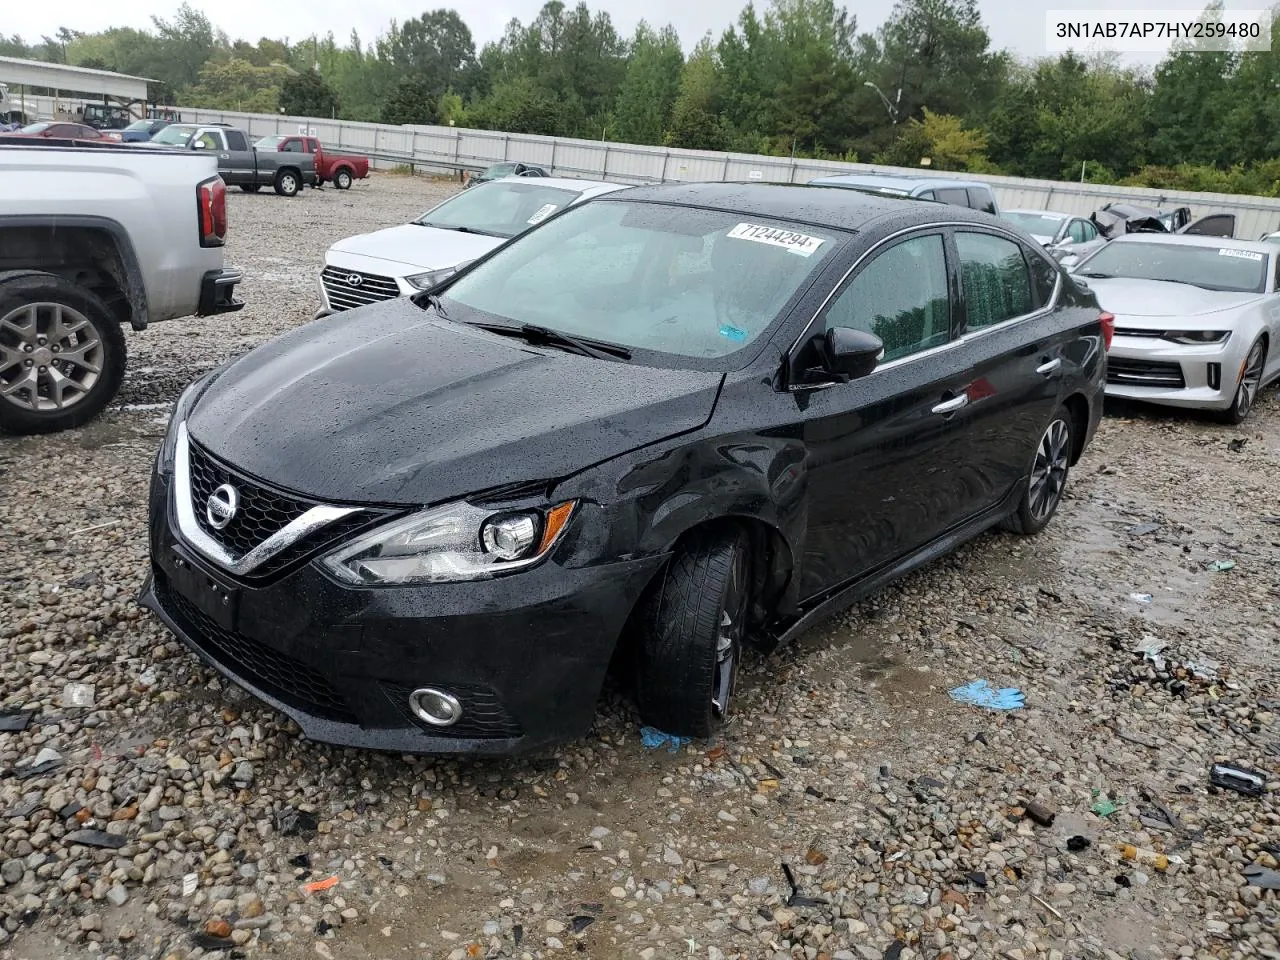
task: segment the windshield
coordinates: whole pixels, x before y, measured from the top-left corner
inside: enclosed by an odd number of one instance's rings
[[[1077,273],[1087,278],[1131,278],[1183,283],[1212,290],[1238,292],[1264,292],[1267,256],[1263,253],[1232,247],[1195,246],[1156,242],[1112,242],[1081,264]]]
[[[501,178],[509,175],[515,172],[517,164],[513,163],[499,163],[491,166],[484,171],[481,176],[485,178]]]
[[[713,361],[745,348],[765,332],[838,243],[836,232],[725,212],[636,202],[596,201],[584,204],[505,247],[444,290],[441,304],[447,315],[474,320],[473,310],[518,325],[533,324],[571,335],[699,361]]]
[[[151,120],[137,120],[127,126],[125,129],[131,131],[144,131],[149,130],[152,125],[155,121]]]
[[[159,132],[152,139],[152,143],[164,145],[184,145],[197,128],[189,125],[170,125]]]
[[[1056,235],[1063,222],[1063,218],[1045,214],[1014,212],[1007,211],[1002,214],[1003,218],[1030,234],[1035,235],[1052,237]]]
[[[276,150],[280,143],[287,139],[285,136],[265,136],[254,143],[254,147],[259,150],[272,151]]]
[[[450,229],[464,229],[503,238],[510,238],[539,223],[571,203],[579,196],[579,192],[546,186],[524,181],[496,181],[459,194],[428,212],[415,222],[420,225]]]
[[[21,128],[19,132],[29,134],[35,134],[44,132],[50,128],[52,124],[45,122],[31,124]]]

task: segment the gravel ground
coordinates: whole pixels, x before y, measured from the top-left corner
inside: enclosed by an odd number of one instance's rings
[[[314,276],[326,245],[352,232],[402,222],[455,187],[383,175],[350,191],[231,197],[231,257],[247,271],[245,311],[227,318],[163,324],[130,339],[130,374],[118,408],[76,433],[0,442],[0,708],[38,711],[25,732],[0,732],[0,958],[123,957],[467,958],[471,957],[722,958],[1053,958],[1280,957],[1275,893],[1247,881],[1280,884],[1280,814],[1275,775],[1259,798],[1210,787],[1209,766],[1219,760],[1273,773],[1280,764],[1275,646],[1280,592],[1280,406],[1272,390],[1244,428],[1148,410],[1113,410],[1069,484],[1068,497],[1050,530],[1033,541],[992,534],[916,574],[746,671],[739,717],[719,742],[646,750],[630,702],[607,690],[592,734],[543,759],[480,763],[353,752],[302,742],[292,724],[202,668],[134,599],[146,568],[145,491],[168,404],[197,372],[307,319],[315,307]],[[955,703],[946,691],[980,677],[1025,693],[1025,707],[1002,714]]]

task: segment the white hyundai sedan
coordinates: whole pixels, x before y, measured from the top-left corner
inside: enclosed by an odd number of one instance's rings
[[[328,249],[318,283],[323,304],[316,317],[378,301],[414,294],[438,284],[465,265],[566,208],[596,196],[626,188],[621,184],[580,179],[511,177],[485,183],[455,195],[408,224],[346,238]]]
[[[1114,339],[1108,355],[1107,395],[1173,406],[1211,410],[1228,423],[1240,423],[1248,415],[1261,389],[1280,377],[1280,296],[1277,287],[1280,247],[1269,243],[1200,236],[1139,233],[1115,238],[1071,271],[1096,293],[1102,309],[1114,315]]]

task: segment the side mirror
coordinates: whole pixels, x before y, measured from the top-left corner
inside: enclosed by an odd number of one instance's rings
[[[822,363],[827,372],[846,379],[855,379],[867,376],[874,370],[884,354],[884,345],[879,337],[864,331],[847,327],[833,327],[827,330],[822,342]]]
[[[195,150],[199,150],[206,149],[206,144],[200,140],[196,140],[191,144],[190,149]]]

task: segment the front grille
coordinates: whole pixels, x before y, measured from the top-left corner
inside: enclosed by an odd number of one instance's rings
[[[1164,335],[1164,331],[1160,330],[1156,330],[1121,327],[1116,327],[1113,333],[1117,336],[1154,339],[1161,339]]]
[[[330,306],[336,310],[343,310],[398,297],[401,293],[394,278],[329,266],[323,269],[321,278]],[[359,277],[359,283],[350,282]]]
[[[155,589],[160,603],[198,648],[234,675],[289,705],[334,721],[356,723],[356,718],[336,689],[316,670],[251,638],[224,629],[171,587],[162,571],[156,570],[154,574]]]
[[[1107,382],[1118,385],[1169,388],[1185,388],[1185,382],[1181,365],[1175,362],[1150,361],[1125,358],[1108,357],[1107,366]]]
[[[419,720],[409,707],[408,698],[414,688],[384,681],[381,685],[384,693],[405,720],[435,736],[471,739],[515,739],[523,734],[522,728],[507,712],[496,692],[482,685],[449,683],[439,685],[443,689],[457,697],[463,712],[457,723],[447,727],[434,726]]]
[[[315,501],[269,488],[247,478],[210,454],[193,441],[189,441],[190,483],[193,511],[201,530],[221,545],[235,558],[239,558],[316,505]],[[393,511],[363,508],[325,526],[302,538],[261,563],[245,579],[259,581],[280,573],[328,546],[335,545],[361,531],[392,516]],[[231,522],[221,530],[214,529],[208,522],[206,508],[209,495],[221,484],[231,484],[239,495],[239,506]]]

